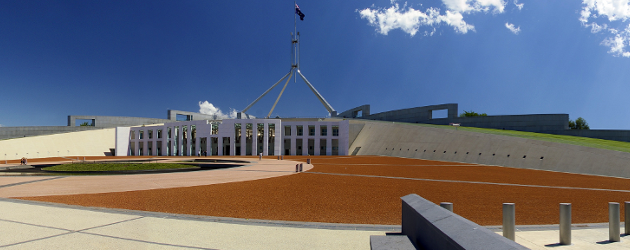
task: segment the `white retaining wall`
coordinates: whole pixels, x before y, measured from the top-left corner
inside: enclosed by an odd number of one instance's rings
[[[350,153],[359,146],[358,155],[380,155],[423,159],[472,163],[565,172],[630,178],[630,153],[586,147],[507,136],[495,135],[464,131],[436,128],[400,123],[366,121],[365,125],[349,149]]]

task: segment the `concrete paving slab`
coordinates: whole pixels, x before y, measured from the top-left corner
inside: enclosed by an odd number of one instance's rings
[[[62,208],[58,207],[33,205],[8,202],[4,201],[0,201],[0,220],[9,221],[60,229],[72,230],[74,231],[126,221],[132,219],[141,218],[138,216],[108,213],[102,213],[77,209]]]
[[[33,181],[42,180],[53,178],[53,177],[48,176],[44,177],[24,176],[13,176],[10,178],[4,177],[0,177],[0,186],[2,186],[19,183],[29,182]]]
[[[5,247],[2,249],[122,249],[136,250],[143,249],[196,249],[191,247],[162,244],[124,239],[105,236],[94,235],[81,233],[73,233],[55,237],[43,239]]]
[[[289,224],[281,226],[251,225],[216,222],[191,218],[168,218],[126,214],[115,210],[101,209],[103,211],[93,211],[88,208],[76,209],[50,204],[37,205],[3,200],[0,204],[0,208],[3,212],[0,221],[0,246],[9,249],[177,249],[181,248],[206,249],[369,249],[369,235],[385,235],[386,231],[356,230],[343,229],[339,230],[294,227]]]
[[[233,249],[369,249],[369,235],[384,235],[386,232],[370,231],[336,230],[322,229],[281,227],[250,225],[244,225],[224,223],[181,220],[145,217],[141,219],[119,224],[87,230],[86,232],[117,237],[180,245],[185,245],[204,248]]]
[[[598,223],[596,224],[574,225],[571,232],[572,236],[572,245],[559,245],[559,232],[558,225],[530,226],[517,226],[517,231],[515,235],[516,242],[530,249],[576,249],[580,250],[601,249],[630,249],[630,238],[625,235],[621,235],[621,242],[608,242],[608,228],[606,223]],[[501,235],[500,227],[495,227],[490,229]],[[529,227],[537,228],[537,230],[533,230]]]
[[[51,237],[68,233],[67,230],[45,227],[34,225],[25,224],[21,222],[17,222],[0,220],[0,247],[20,243],[32,241],[44,238]]]

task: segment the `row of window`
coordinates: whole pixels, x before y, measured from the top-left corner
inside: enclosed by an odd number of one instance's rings
[[[320,126],[319,136],[327,136],[328,134],[328,126]],[[302,125],[296,125],[295,128],[297,137],[298,136],[303,136],[303,132],[304,126]],[[308,128],[309,136],[315,136],[316,134],[316,126],[314,125],[308,125]],[[291,136],[292,134],[292,126],[290,125],[286,125],[288,126],[284,126],[284,135],[287,136]],[[336,126],[332,126],[332,136],[339,136],[339,126],[334,125]]]

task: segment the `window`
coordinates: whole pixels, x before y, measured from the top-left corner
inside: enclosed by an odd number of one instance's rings
[[[211,123],[212,127],[212,131],[211,134],[213,135],[217,135],[218,133],[218,127],[220,123],[218,122],[213,122]]]
[[[157,131],[157,138],[160,139],[162,138],[162,130],[160,129],[158,130]]]
[[[131,131],[130,134],[130,139],[133,139],[131,140],[136,139],[135,136],[135,131]]]
[[[320,126],[320,135],[323,136],[327,136],[327,126],[323,125],[325,126]]]
[[[332,126],[332,136],[339,136],[339,126]]]
[[[291,136],[291,126],[284,126],[284,131],[285,131],[284,135],[287,136]]]
[[[144,132],[145,131],[141,130],[139,132],[139,139],[143,139],[143,136]]]
[[[153,130],[148,130],[148,139],[152,139],[153,137]]]
[[[296,125],[297,135],[298,136],[303,136],[303,127],[302,125],[298,125],[297,127]]]
[[[308,126],[309,130],[309,136],[315,136],[315,127],[314,125],[310,125]]]

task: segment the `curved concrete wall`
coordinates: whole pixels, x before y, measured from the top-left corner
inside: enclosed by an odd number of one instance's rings
[[[115,147],[115,128],[103,129],[39,136],[20,138],[5,140],[0,140],[0,162],[4,163],[4,159],[9,160],[19,159],[23,157],[32,158],[38,158],[62,156],[104,156],[110,154],[110,149]]]
[[[353,152],[357,147],[361,147],[357,155],[379,155],[460,162],[555,171],[630,178],[630,153],[535,140],[516,137],[487,134],[428,127],[410,124],[385,122],[374,122],[366,121],[364,126],[350,147],[349,152]]]

